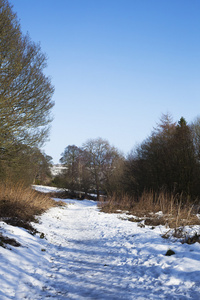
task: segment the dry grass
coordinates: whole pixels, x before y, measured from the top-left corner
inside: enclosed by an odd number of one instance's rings
[[[100,206],[102,211],[111,213],[116,213],[120,210],[129,214],[135,215],[137,217],[135,221],[144,219],[146,225],[150,225],[155,226],[160,224],[167,225],[172,228],[177,228],[181,226],[192,225],[196,225],[200,224],[200,220],[196,215],[199,208],[193,204],[187,199],[185,199],[183,195],[170,195],[162,191],[158,194],[151,192],[144,192],[140,198],[137,201],[133,198],[125,195],[121,197],[113,196],[108,198],[106,202],[101,202]]]
[[[40,214],[52,207],[57,205],[57,202],[51,199],[48,195],[42,194],[30,188],[24,188],[22,184],[14,185],[7,183],[2,183],[0,186],[0,219],[10,224],[23,227],[30,229],[28,223],[35,220],[35,216]]]

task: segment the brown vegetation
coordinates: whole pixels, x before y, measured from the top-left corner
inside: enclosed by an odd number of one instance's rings
[[[34,232],[33,228],[29,222],[36,221],[35,216],[41,214],[46,210],[54,206],[58,205],[58,203],[51,199],[48,195],[40,193],[30,188],[26,188],[19,184],[17,185],[12,185],[8,183],[0,184],[0,220],[5,221],[5,222],[14,226],[18,226],[23,227],[33,232]]]
[[[129,214],[136,216],[129,218],[130,221],[134,221],[136,222],[144,220],[145,225],[155,226],[160,224],[168,226],[171,228],[178,228],[179,226],[194,225],[200,224],[200,220],[196,215],[198,211],[200,206],[196,204],[196,206],[189,201],[184,198],[183,194],[174,196],[173,194],[171,195],[163,191],[156,194],[152,192],[145,192],[136,200],[132,197],[125,195],[120,197],[115,195],[107,199],[106,202],[101,202],[100,205],[102,212],[114,213],[112,212],[118,213],[121,211],[126,212],[128,216]]]

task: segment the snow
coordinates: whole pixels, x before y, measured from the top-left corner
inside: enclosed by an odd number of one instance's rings
[[[44,193],[57,192],[61,192],[66,190],[62,188],[53,187],[38,185],[32,185],[32,188],[40,192]]]
[[[0,231],[5,235],[16,239],[23,246],[19,247],[8,246],[11,250],[0,247],[0,257],[1,261],[0,274],[0,300],[13,299],[17,300],[26,299],[34,300],[43,299],[111,299],[115,300],[122,299],[171,299],[200,299],[200,244],[196,243],[192,245],[184,244],[177,240],[164,239],[160,236],[168,230],[164,226],[157,226],[154,230],[147,226],[143,228],[137,226],[137,223],[123,220],[124,215],[120,213],[116,214],[106,214],[99,211],[96,202],[86,200],[82,201],[72,200],[66,200],[67,206],[52,208],[39,217],[39,222],[33,225],[40,233],[44,233],[45,238],[41,239],[39,233],[34,236],[28,233],[25,229],[14,227],[0,221]],[[168,248],[176,252],[174,256],[164,256]]]

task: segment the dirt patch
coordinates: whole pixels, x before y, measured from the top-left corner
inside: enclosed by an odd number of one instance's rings
[[[165,225],[166,223],[166,219],[162,217],[158,218],[154,217],[155,218],[146,218],[144,223],[146,223],[144,224],[148,226],[152,226]]]
[[[25,229],[30,233],[34,235],[35,234],[39,232],[32,226],[30,222],[20,219],[17,217],[8,217],[6,218],[1,218],[1,221],[3,221],[9,225],[23,228]]]
[[[197,232],[194,236],[190,237],[188,237],[185,239],[185,243],[189,244],[193,244],[197,242],[200,243],[200,234],[197,234]]]
[[[128,219],[128,221],[133,222],[137,222],[135,223],[140,222],[143,220],[143,219],[131,217],[131,218]]]
[[[6,248],[8,247],[6,246],[7,244],[11,245],[15,247],[19,247],[22,245],[14,239],[13,238],[9,238],[5,236],[3,236],[0,232],[0,246]]]

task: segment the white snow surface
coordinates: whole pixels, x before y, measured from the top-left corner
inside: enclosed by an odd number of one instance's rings
[[[38,185],[32,185],[32,188],[40,192],[45,193],[54,192],[58,192],[65,191],[65,189],[61,188],[53,187]]]
[[[115,300],[122,299],[154,299],[200,299],[200,243],[190,245],[168,239],[164,239],[160,236],[167,230],[163,226],[159,226],[154,229],[150,227],[141,228],[135,223],[123,219],[124,214],[106,214],[99,211],[96,201],[86,201],[66,200],[67,206],[52,208],[39,217],[39,222],[33,225],[40,232],[44,233],[45,238],[41,239],[39,233],[33,236],[24,229],[8,225],[0,221],[0,232],[5,235],[16,239],[23,246],[19,247],[8,246],[11,250],[0,247],[0,300],[13,299],[17,300],[28,299],[32,300],[45,299],[111,299]],[[176,254],[172,256],[164,256],[168,249],[174,250]]]

